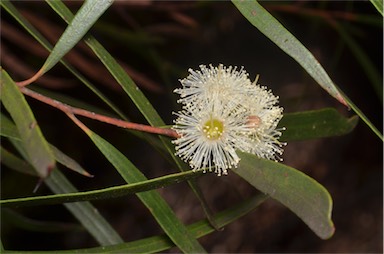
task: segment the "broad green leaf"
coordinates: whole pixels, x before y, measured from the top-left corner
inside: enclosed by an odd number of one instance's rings
[[[301,112],[284,114],[284,115],[279,124],[279,127],[284,127],[287,129],[282,132],[281,141],[287,141],[306,140],[310,139],[337,136],[347,134],[354,129],[358,121],[358,117],[353,115],[350,119],[343,116],[336,110],[332,108],[325,108],[318,110]]]
[[[55,253],[160,253],[175,246],[165,234],[160,236],[155,236],[130,242],[109,246],[92,248],[60,251],[55,251]],[[248,214],[254,210],[268,198],[268,196],[261,194],[255,196],[231,207],[215,215],[214,218],[220,228],[221,228],[237,220],[243,216]],[[187,226],[188,230],[194,237],[199,238],[215,231],[215,230],[207,220],[202,220]],[[34,253],[32,252],[22,252],[25,253]]]
[[[29,206],[48,205],[65,203],[96,200],[110,199],[119,197],[140,192],[143,192],[156,189],[183,182],[183,181],[201,176],[204,173],[200,172],[187,171],[189,172],[184,172],[172,174],[148,180],[130,184],[117,186],[89,191],[84,191],[80,192],[41,196],[11,199],[0,200],[0,205],[3,207],[16,207]]]
[[[343,94],[333,82],[318,61],[314,57],[308,49],[298,40],[281,24],[255,0],[249,0],[245,1],[239,0],[232,0],[233,3],[246,19],[286,53],[299,63],[306,71],[319,85],[340,102],[345,105],[352,108],[363,120],[382,141],[384,137],[361,111]]]
[[[273,161],[258,158],[257,156],[245,153],[239,152],[239,156],[241,160],[239,167],[232,170],[257,189],[280,202],[288,208],[307,224],[312,231],[322,239],[327,239],[331,237],[335,230],[331,217],[332,207],[332,200],[330,195],[326,189],[313,179],[301,172],[295,169]]]
[[[136,194],[149,210],[162,228],[182,252],[189,253],[193,252],[204,253],[206,252],[203,248],[193,236],[191,236],[186,227],[181,223],[167,203],[158,192],[154,190]],[[127,183],[135,183],[148,180],[147,178],[117,149],[105,140],[90,130],[79,122],[76,123],[81,127],[112,165],[116,168]]]
[[[92,26],[98,19],[110,6],[113,2],[113,0],[100,0],[96,1],[90,0],[86,0],[59,40],[56,44],[54,48],[41,69],[43,74],[49,70],[60,61],[61,58],[68,52],[79,42]]]
[[[8,0],[0,0],[0,5],[11,15],[18,21],[20,25],[24,27],[44,48],[51,52],[53,47],[33,26],[26,20]],[[82,75],[71,66],[62,59],[60,59],[60,62],[84,84],[95,94],[107,105],[122,118],[126,119],[123,113],[105,96],[93,85]]]
[[[38,173],[40,177],[44,178],[48,176],[50,171],[55,167],[55,161],[53,153],[50,148],[48,143],[45,139],[29,106],[24,97],[14,82],[3,69],[1,72],[1,80],[0,89],[1,99],[4,106],[10,114],[17,127],[21,139],[24,147],[29,159],[29,161]]]
[[[370,1],[379,12],[382,16],[383,14],[383,0],[370,0]]]
[[[89,202],[76,202],[78,203],[64,204],[64,205],[78,220],[83,226],[102,246],[114,244],[122,243],[123,241],[118,234],[99,213],[97,209]],[[45,178],[44,181],[53,192],[57,194],[62,193],[73,193],[78,191],[57,168],[54,168],[49,177]],[[23,155],[24,159],[28,160],[25,152],[24,151],[24,147],[20,145],[21,142],[15,139],[8,140],[11,142],[21,155]]]

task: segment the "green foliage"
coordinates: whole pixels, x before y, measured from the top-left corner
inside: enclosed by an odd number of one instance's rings
[[[382,16],[383,14],[383,0],[370,0],[370,1],[381,14]]]
[[[232,2],[247,19],[266,36],[271,40],[287,54],[297,61],[306,71],[309,75],[315,79],[319,85],[340,102],[345,105],[351,107],[363,120],[381,140],[383,140],[383,136],[377,129],[361,111],[361,110],[354,105],[340,90],[334,83],[326,72],[309,50],[286,29],[267,11],[255,0],[249,1],[233,0]]]
[[[240,166],[233,171],[239,175],[260,191],[270,196],[285,205],[306,223],[320,238],[325,239],[330,238],[333,234],[335,230],[331,218],[332,204],[332,200],[330,195],[326,189],[312,178],[297,170],[276,162],[259,158],[251,154],[241,153],[241,161]]]
[[[44,137],[32,112],[25,99],[13,81],[3,69],[1,75],[2,78],[0,88],[1,99],[4,106],[11,115],[16,125],[22,142],[28,157],[28,159],[38,173],[40,177],[44,178],[48,176],[49,172],[55,167],[55,161],[53,153]]]
[[[81,8],[78,12],[76,16],[63,34],[58,41],[55,46],[42,68],[42,72],[44,73],[51,69],[63,56],[77,44],[88,31],[92,26],[105,11],[109,8],[113,1],[109,0],[91,1],[87,0],[89,1],[85,1]]]
[[[240,166],[229,173],[235,173],[262,193],[212,216],[207,211],[208,220],[204,219],[187,226],[176,215],[172,208],[156,189],[188,181],[190,189],[202,203],[203,209],[208,210],[199,188],[192,180],[204,176],[202,172],[193,172],[173,154],[174,150],[168,137],[150,137],[138,134],[137,137],[150,143],[172,159],[172,165],[181,172],[149,179],[144,175],[145,169],[139,169],[114,145],[88,128],[88,123],[80,122],[72,112],[66,112],[69,117],[89,138],[127,184],[106,188],[101,186],[95,190],[79,192],[72,182],[66,178],[55,165],[59,163],[85,176],[91,176],[77,161],[46,141],[30,106],[23,95],[23,90],[8,74],[9,70],[1,70],[1,101],[12,120],[2,113],[0,134],[10,147],[1,146],[1,163],[8,168],[26,174],[40,177],[52,191],[54,195],[21,197],[0,200],[1,207],[41,206],[51,204],[63,204],[79,221],[88,233],[93,236],[101,247],[63,251],[56,251],[62,253],[125,253],[141,252],[150,253],[164,251],[176,246],[183,253],[204,253],[205,249],[197,239],[215,231],[215,226],[222,227],[253,211],[270,196],[291,210],[318,236],[323,239],[331,238],[335,229],[331,218],[332,208],[332,198],[326,189],[315,180],[298,170],[279,163],[258,158],[253,155],[240,153],[241,161]],[[63,60],[64,55],[68,52],[84,37],[84,41],[103,64],[150,125],[159,127],[166,125],[155,108],[115,58],[107,51],[103,45],[87,32],[113,2],[109,0],[97,1],[85,1],[75,17],[62,1],[47,1],[54,11],[69,24],[67,28],[54,47],[19,13],[12,3],[5,1],[0,2],[3,8],[47,49],[51,52],[40,72],[45,73],[60,61],[113,111],[110,115],[116,114],[127,120],[124,111],[120,109],[94,85]],[[234,1],[234,4],[247,19],[287,54],[293,58],[330,94],[342,103],[351,107],[376,134],[382,138],[381,134],[361,111],[343,94],[309,50],[286,29],[256,1]],[[109,199],[135,194],[152,215],[165,234],[129,242],[125,242],[111,225],[89,201]],[[346,118],[333,108],[284,114],[279,127],[285,127],[281,141],[298,141],[345,135],[353,131],[358,121],[358,115]],[[20,225],[27,225],[34,229],[40,227],[45,231],[62,224],[48,223],[40,223],[22,216],[11,210],[4,210],[9,216],[20,220]],[[380,77],[373,71],[372,80],[377,84]],[[382,7],[382,1],[371,1],[378,9]],[[362,52],[355,44],[350,44],[355,51]],[[372,69],[372,64],[365,60],[368,69]],[[45,95],[56,103],[54,96]]]
[[[279,126],[286,128],[281,137],[281,140],[286,141],[294,141],[312,139],[344,135],[352,131],[358,123],[358,116],[353,116],[350,118],[346,118],[334,109],[330,108],[324,108],[326,109],[285,114],[279,124]]]

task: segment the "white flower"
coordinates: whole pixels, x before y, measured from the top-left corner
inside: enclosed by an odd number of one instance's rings
[[[225,101],[225,104],[230,104],[234,101],[238,105],[238,96],[245,96],[252,92],[253,88],[252,83],[248,77],[248,73],[245,72],[243,68],[237,71],[237,67],[234,68],[231,66],[227,68],[221,64],[217,67],[213,67],[211,64],[209,69],[204,65],[200,65],[201,71],[189,69],[190,74],[187,78],[180,80],[182,87],[174,90],[174,92],[180,94],[181,99],[178,100],[179,103],[183,103],[186,107],[190,106],[194,107],[198,106],[201,101],[207,102],[216,99]]]
[[[248,137],[243,134],[248,132],[248,128],[246,124],[247,119],[244,111],[231,108],[224,106],[220,100],[214,100],[205,104],[201,107],[189,107],[175,114],[179,117],[175,121],[175,126],[173,127],[181,137],[173,141],[176,145],[176,154],[189,163],[193,170],[212,171],[213,168],[218,175],[227,174],[227,169],[237,165],[240,159],[236,153],[236,149],[249,144]]]
[[[283,109],[277,105],[278,97],[273,95],[266,87],[262,87],[256,84],[257,80],[253,83],[249,80],[248,75],[244,70],[221,65],[217,67],[200,65],[200,71],[189,70],[190,76],[180,81],[183,87],[175,90],[182,97],[177,101],[183,104],[183,110],[174,114],[178,116],[173,127],[180,136],[177,140],[173,141],[176,145],[176,154],[189,163],[193,170],[214,171],[219,175],[227,174],[227,169],[237,166],[240,160],[235,150],[238,150],[254,154],[262,158],[277,160],[283,151],[282,144],[278,140],[283,129],[276,129],[281,118]]]

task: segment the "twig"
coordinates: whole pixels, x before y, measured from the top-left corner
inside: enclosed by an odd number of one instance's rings
[[[55,100],[33,91],[25,87],[19,87],[22,93],[42,102],[58,109],[62,111],[68,115],[78,115],[82,116],[120,127],[128,129],[134,130],[156,134],[167,136],[173,138],[178,138],[179,136],[174,130],[150,126],[136,123],[128,122],[118,119],[98,114],[82,109],[73,107],[59,101]]]

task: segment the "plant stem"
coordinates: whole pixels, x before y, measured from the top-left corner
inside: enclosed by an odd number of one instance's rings
[[[156,134],[167,136],[173,138],[178,138],[179,136],[174,130],[156,127],[130,122],[125,121],[118,119],[102,115],[89,111],[83,109],[77,108],[71,106],[56,100],[50,98],[29,89],[25,87],[19,87],[22,93],[42,102],[58,109],[62,111],[68,115],[72,114],[76,115],[80,115],[88,118],[96,120],[113,125],[124,128],[134,130]]]

